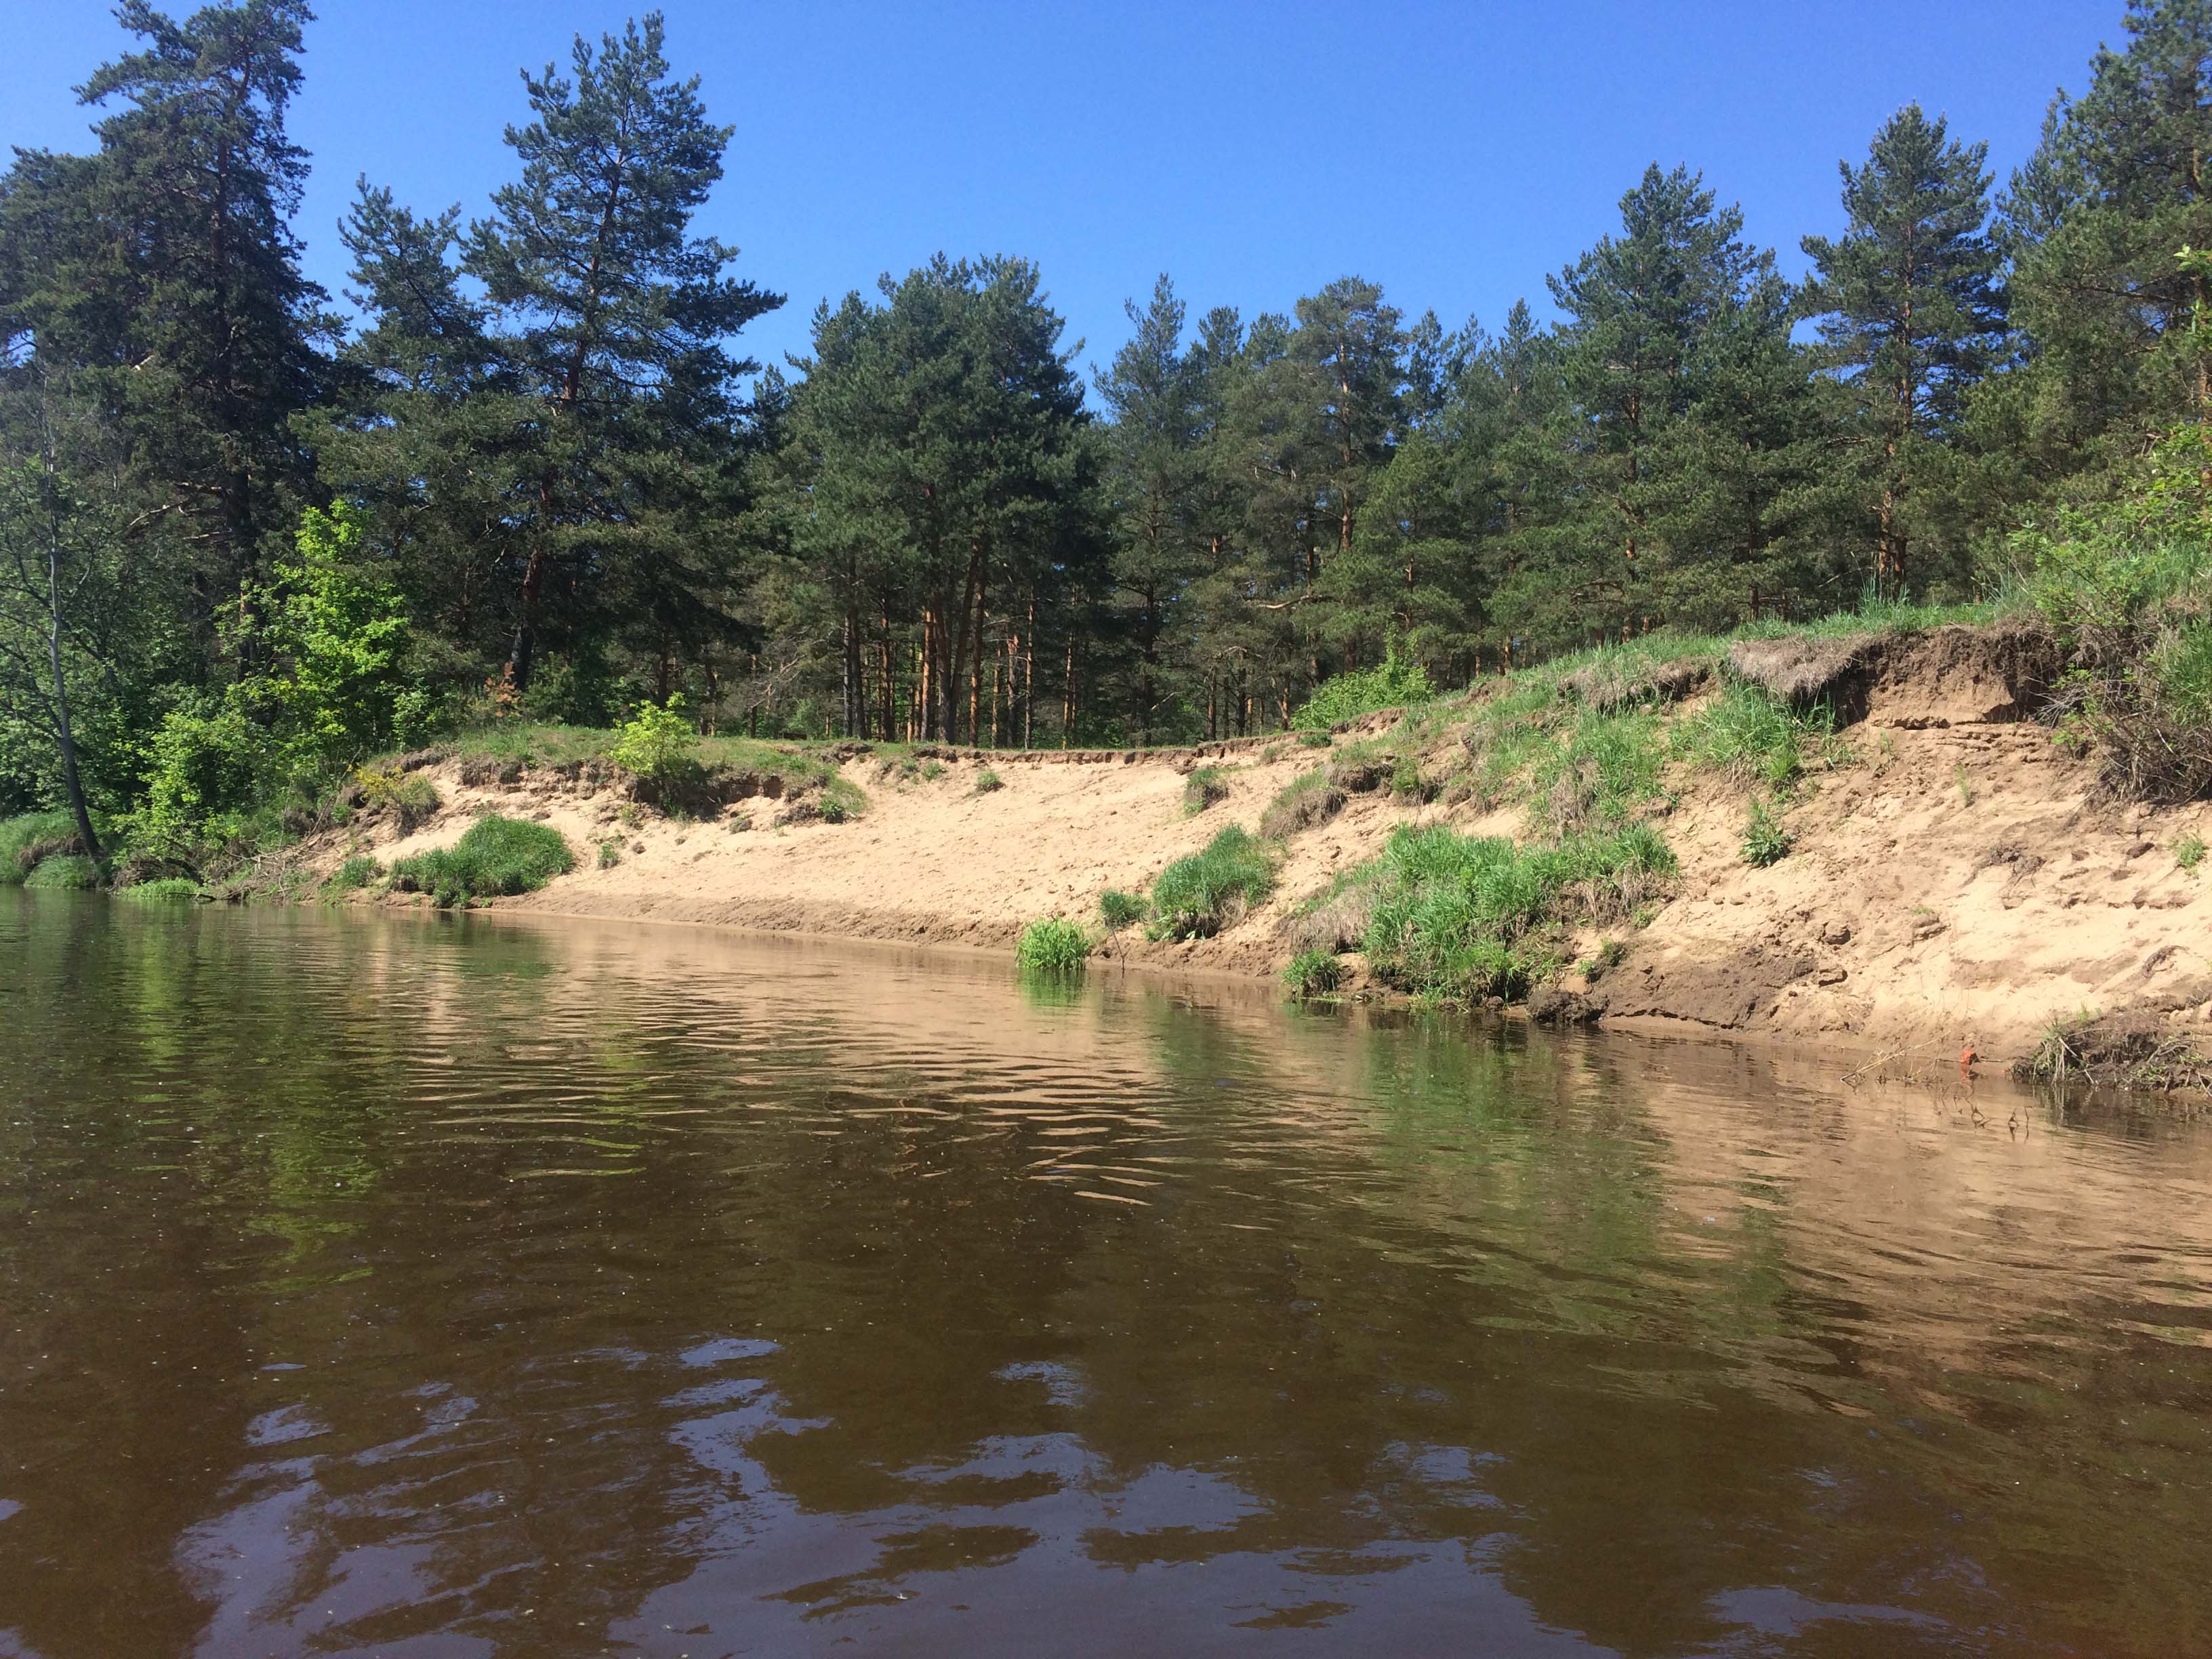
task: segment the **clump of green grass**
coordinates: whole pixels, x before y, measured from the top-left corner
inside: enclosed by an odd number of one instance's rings
[[[392,872],[395,886],[403,891],[427,891],[444,908],[464,904],[475,898],[516,895],[538,890],[554,877],[574,869],[574,857],[562,836],[546,825],[491,814],[477,820],[453,848],[434,850],[398,862]]]
[[[384,866],[374,857],[366,854],[356,854],[346,859],[325,884],[325,890],[334,895],[368,887],[385,874]]]
[[[1022,932],[1017,945],[1017,959],[1025,970],[1064,975],[1080,968],[1091,952],[1092,941],[1080,925],[1070,920],[1054,917],[1031,921]]]
[[[623,853],[619,838],[611,836],[600,840],[597,844],[596,860],[598,868],[604,870],[615,867],[622,862]]]
[[[63,854],[46,856],[32,869],[22,884],[26,888],[40,890],[92,890],[100,884],[100,872],[90,858],[81,854]]]
[[[1723,771],[1741,785],[1783,788],[1793,783],[1805,769],[1809,756],[1825,753],[1836,729],[1833,710],[1824,704],[1800,715],[1781,701],[1758,687],[1736,683],[1674,729],[1674,753],[1704,768]]]
[[[115,897],[139,903],[193,902],[203,896],[198,884],[184,877],[167,877],[140,882],[116,890]]]
[[[1296,740],[1300,746],[1310,748],[1324,748],[1331,745],[1333,739],[1330,732],[1326,730],[1314,730],[1297,732]]]
[[[1274,867],[1266,846],[1238,825],[1223,829],[1202,851],[1170,864],[1155,881],[1152,893],[1153,936],[1176,939],[1210,937],[1267,898],[1274,884]]]
[[[1399,828],[1363,883],[1370,911],[1364,945],[1370,965],[1383,981],[1419,994],[1460,1001],[1490,996],[1515,998],[1564,963],[1565,931],[1572,924],[1604,921],[1631,914],[1656,893],[1677,867],[1673,854],[1649,825],[1635,825],[1614,831],[1571,838],[1551,847],[1522,848],[1506,839],[1467,837],[1443,827]]]
[[[1767,801],[1754,800],[1740,849],[1743,862],[1754,867],[1767,867],[1781,860],[1794,849],[1796,836],[1783,825]]]
[[[1327,822],[1343,808],[1348,796],[1343,789],[1331,783],[1326,771],[1317,769],[1300,775],[1278,793],[1262,814],[1259,829],[1263,838],[1283,841],[1300,830]]]
[[[866,807],[866,797],[860,787],[841,775],[833,774],[823,780],[817,805],[822,821],[833,824],[847,823],[861,816]]]
[[[81,850],[73,819],[64,811],[27,814],[0,821],[0,886],[22,884],[41,861],[54,854]]]
[[[1337,990],[1342,981],[1342,966],[1335,954],[1316,947],[1298,951],[1282,974],[1293,995],[1303,999],[1329,994]]]
[[[2206,851],[2206,844],[2203,839],[2192,832],[2182,836],[2174,844],[2173,854],[2178,867],[2185,872],[2193,872],[2203,860]]]
[[[994,769],[986,768],[978,773],[973,786],[973,793],[981,795],[998,791],[1005,787],[1003,781]]]
[[[1228,798],[1230,788],[1224,769],[1218,767],[1200,767],[1193,771],[1187,779],[1183,798],[1186,814],[1194,815]]]
[[[1098,908],[1102,920],[1109,931],[1117,930],[1142,921],[1148,913],[1148,905],[1142,895],[1109,888],[1100,893]]]

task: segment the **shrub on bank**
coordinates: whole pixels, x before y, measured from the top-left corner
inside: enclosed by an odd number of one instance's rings
[[[1294,997],[1305,998],[1328,994],[1339,988],[1342,975],[1341,965],[1335,954],[1316,947],[1298,951],[1282,974]]]
[[[1092,949],[1088,934],[1078,923],[1061,918],[1048,918],[1030,922],[1022,932],[1017,947],[1017,958],[1024,969],[1050,973],[1067,973],[1081,966]]]
[[[1224,769],[1216,767],[1204,767],[1194,769],[1188,777],[1184,793],[1184,805],[1187,814],[1194,815],[1228,798],[1230,788]]]
[[[1102,920],[1109,930],[1117,930],[1142,921],[1148,912],[1147,902],[1142,896],[1109,888],[1100,894],[1098,907]]]
[[[1373,668],[1340,674],[1322,683],[1292,719],[1293,726],[1304,731],[1324,731],[1336,724],[1383,709],[1429,701],[1435,694],[1421,664],[1403,661],[1393,655]]]
[[[1232,825],[1221,830],[1203,851],[1170,864],[1155,881],[1152,895],[1155,936],[1177,939],[1209,937],[1267,898],[1274,884],[1274,865],[1265,846],[1240,827]]]
[[[1364,944],[1371,968],[1383,981],[1407,991],[1456,1000],[1522,995],[1532,983],[1564,963],[1565,934],[1571,925],[1607,921],[1630,914],[1660,890],[1677,865],[1661,837],[1646,825],[1569,839],[1551,847],[1528,849],[1504,838],[1471,838],[1440,826],[1419,830],[1402,826],[1359,882],[1370,915]]]
[[[434,850],[398,861],[392,869],[393,885],[399,890],[429,892],[441,907],[459,905],[477,898],[517,895],[538,890],[554,877],[574,869],[574,858],[563,836],[546,825],[493,815],[480,818],[452,848]]]

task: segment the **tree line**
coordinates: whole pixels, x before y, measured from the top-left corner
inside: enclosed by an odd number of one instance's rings
[[[0,198],[0,813],[66,802],[77,814],[206,816],[457,721],[514,717],[594,725],[674,697],[710,731],[1010,744],[1152,743],[1273,730],[1327,678],[1396,662],[1446,684],[1596,641],[1988,592],[2026,524],[2120,489],[2136,456],[2207,404],[2204,156],[2212,153],[2212,0],[2128,0],[2124,33],[2051,108],[2036,151],[2000,188],[1983,143],[1908,104],[1839,168],[1843,229],[1802,241],[1809,275],[1793,283],[1697,171],[1653,165],[1620,198],[1620,223],[1491,327],[1410,316],[1372,280],[1346,276],[1280,313],[1191,307],[1163,275],[1109,363],[1086,371],[1034,263],[941,256],[817,308],[805,354],[763,370],[738,349],[744,325],[785,301],[740,276],[738,252],[696,228],[732,145],[650,15],[522,80],[527,118],[506,131],[511,173],[480,218],[413,207],[365,177],[343,226],[351,318],[304,275],[294,223],[309,161],[285,126],[301,78],[306,0],[228,0],[176,20],[146,0],[123,0],[128,49],[79,88],[97,118],[88,154],[16,149]]]

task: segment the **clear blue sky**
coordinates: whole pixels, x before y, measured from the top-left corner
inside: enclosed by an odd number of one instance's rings
[[[681,73],[700,73],[709,112],[737,127],[728,172],[702,226],[743,248],[740,272],[791,297],[786,309],[746,331],[746,347],[767,362],[804,347],[813,304],[946,251],[1019,252],[1036,259],[1088,363],[1102,362],[1127,335],[1121,304],[1169,270],[1194,313],[1216,302],[1278,310],[1340,274],[1371,277],[1407,313],[1496,322],[1518,295],[1543,304],[1543,279],[1617,222],[1613,204],[1650,161],[1695,167],[1795,273],[1800,235],[1838,228],[1837,161],[1860,157],[1876,124],[1908,100],[1948,115],[1956,135],[1989,141],[1999,184],[2031,149],[2055,88],[2081,88],[2095,46],[2121,40],[2121,0],[1698,0],[1698,3],[838,3],[836,0],[665,0],[670,53]],[[565,58],[574,33],[618,28],[632,8],[608,0],[320,0],[291,127],[316,169],[300,222],[310,274],[336,293],[345,272],[334,228],[363,172],[416,207],[476,210],[511,170],[501,129],[525,114],[518,68]],[[5,0],[9,68],[0,143],[84,149],[88,116],[68,91],[123,42],[102,0]]]

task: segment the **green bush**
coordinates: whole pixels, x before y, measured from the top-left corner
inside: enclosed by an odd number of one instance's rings
[[[607,837],[597,843],[597,866],[603,870],[615,867],[621,863],[623,855],[618,837]]]
[[[32,813],[0,821],[0,886],[22,884],[40,861],[53,854],[82,850],[73,819],[66,811]]]
[[[463,904],[472,899],[535,891],[555,876],[574,869],[574,858],[563,836],[546,825],[493,815],[480,818],[452,848],[434,850],[398,862],[392,869],[393,884],[399,890],[430,892],[442,907]]]
[[[1186,815],[1195,815],[1227,799],[1231,792],[1224,770],[1218,767],[1200,767],[1188,775],[1183,797]]]
[[[140,882],[116,890],[115,897],[139,903],[191,902],[202,897],[202,890],[198,884],[185,878],[170,877]]]
[[[1116,930],[1143,921],[1149,910],[1143,896],[1109,888],[1100,894],[1098,908],[1103,921],[1109,930]]]
[[[986,768],[977,775],[973,787],[975,793],[979,795],[995,792],[1004,787],[1003,781],[994,769]]]
[[[1796,836],[1780,823],[1765,800],[1754,801],[1741,844],[1741,857],[1745,863],[1757,868],[1771,866],[1788,855],[1794,847]]]
[[[99,886],[100,872],[90,858],[81,854],[55,854],[44,858],[28,874],[22,884],[28,889],[50,890],[89,890]]]
[[[1374,668],[1340,674],[1323,682],[1293,717],[1292,725],[1302,731],[1324,731],[1334,725],[1373,712],[1430,700],[1435,695],[1422,665],[1399,660],[1395,653]]]
[[[2177,866],[2185,872],[2193,872],[2203,860],[2206,851],[2206,844],[2203,838],[2193,833],[2183,835],[2175,843],[2173,853]]]
[[[692,722],[680,713],[681,696],[671,696],[665,708],[649,702],[641,704],[634,719],[617,726],[609,756],[617,766],[653,784],[665,786],[695,777],[699,769],[697,756],[700,741]]]
[[[1676,860],[1656,831],[1644,824],[1570,839],[1548,848],[1523,848],[1504,838],[1470,838],[1441,826],[1398,829],[1372,867],[1352,878],[1364,890],[1369,917],[1364,946],[1377,977],[1402,989],[1446,998],[1514,997],[1564,963],[1564,935],[1568,923],[1602,922],[1634,913],[1676,871]]]
[[[1263,902],[1273,889],[1275,870],[1265,845],[1240,827],[1232,825],[1221,830],[1203,851],[1170,864],[1155,881],[1152,894],[1154,936],[1178,939],[1212,936],[1249,908]]]
[[[368,854],[356,854],[347,858],[325,882],[325,890],[334,894],[358,890],[372,884],[385,874],[384,867],[379,860]]]
[[[1080,967],[1091,951],[1090,937],[1078,923],[1062,918],[1047,918],[1030,922],[1022,932],[1017,947],[1018,961],[1027,970],[1051,973],[1068,973]]]
[[[1334,954],[1315,947],[1299,951],[1283,971],[1283,976],[1293,994],[1302,998],[1328,994],[1339,988],[1342,975],[1341,963]]]

